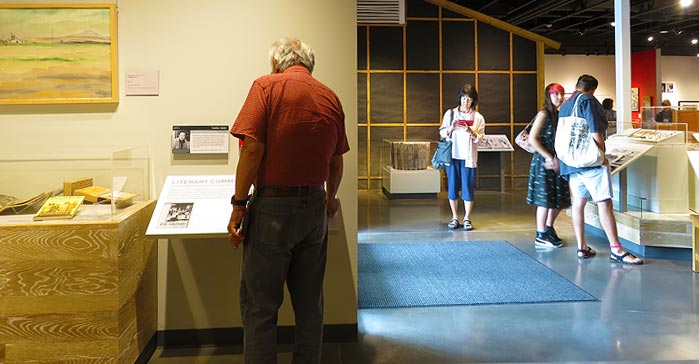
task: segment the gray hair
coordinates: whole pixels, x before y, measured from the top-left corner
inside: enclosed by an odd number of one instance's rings
[[[269,53],[271,58],[276,62],[279,71],[282,72],[294,65],[302,65],[307,68],[310,72],[313,72],[315,60],[314,52],[312,48],[302,41],[292,38],[282,38],[273,43]]]

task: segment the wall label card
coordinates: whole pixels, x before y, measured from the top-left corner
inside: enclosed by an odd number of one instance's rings
[[[150,69],[148,70],[127,70],[125,77],[125,94],[128,96],[159,96],[159,70]]]

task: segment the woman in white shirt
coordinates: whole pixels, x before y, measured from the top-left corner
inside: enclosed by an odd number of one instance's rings
[[[461,192],[461,198],[464,202],[464,212],[463,226],[464,230],[472,230],[473,226],[470,217],[473,204],[478,153],[477,145],[483,137],[485,129],[485,121],[483,116],[475,110],[478,100],[478,94],[475,88],[470,84],[465,84],[459,91],[458,95],[459,103],[457,107],[447,110],[444,115],[442,124],[439,130],[441,138],[452,138],[452,164],[446,167],[446,171],[448,183],[448,199],[452,214],[452,218],[447,225],[451,229],[459,228],[458,207],[459,190]]]

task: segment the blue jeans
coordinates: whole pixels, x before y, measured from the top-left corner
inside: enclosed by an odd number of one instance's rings
[[[474,201],[475,193],[475,180],[476,168],[471,168],[465,167],[465,160],[453,159],[451,165],[446,167],[448,194],[448,200],[457,200],[459,196],[457,192],[461,191],[461,199],[465,201]]]
[[[277,323],[278,311],[283,302],[285,281],[290,293],[296,321],[294,363],[320,363],[323,322],[323,284],[327,253],[327,228],[326,195],[323,190],[307,196],[293,197],[254,197],[250,204],[248,214],[249,223],[243,246],[243,263],[240,293],[241,311],[244,333],[244,363],[277,363],[276,345],[277,341]]]

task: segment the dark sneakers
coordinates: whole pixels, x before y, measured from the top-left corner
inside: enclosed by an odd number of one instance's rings
[[[556,233],[555,229],[551,226],[547,226],[546,229],[545,233],[552,237],[555,241],[560,242],[562,242],[562,240]]]
[[[559,248],[563,246],[563,244],[561,241],[557,241],[553,236],[547,232],[542,232],[536,231],[535,246],[541,247],[554,248]]]

